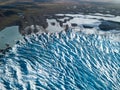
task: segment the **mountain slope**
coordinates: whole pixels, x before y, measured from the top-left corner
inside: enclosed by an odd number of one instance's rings
[[[106,0],[102,1],[98,0],[0,0],[0,5],[2,5],[16,2],[78,2],[82,1],[95,2],[111,2],[111,0]]]

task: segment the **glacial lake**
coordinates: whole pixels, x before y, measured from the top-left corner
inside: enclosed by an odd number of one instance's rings
[[[5,49],[6,48],[6,44],[7,44],[11,47],[19,40],[23,38],[23,37],[19,32],[19,27],[17,26],[10,26],[12,27],[7,27],[1,31],[0,32],[0,49]]]

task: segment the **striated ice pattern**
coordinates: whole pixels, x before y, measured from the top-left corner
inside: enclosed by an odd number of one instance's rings
[[[47,33],[38,34],[34,35],[26,36],[23,41],[19,41],[13,48],[10,53],[3,58],[0,59],[0,90],[119,90],[120,88],[120,42],[111,40],[105,35],[85,34],[81,32],[74,32],[70,30],[70,31],[51,34]]]

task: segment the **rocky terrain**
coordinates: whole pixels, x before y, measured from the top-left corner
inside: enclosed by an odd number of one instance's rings
[[[28,3],[28,0],[25,1],[27,2],[15,2],[11,4],[0,5],[0,21],[1,19],[0,30],[1,30],[7,26],[18,25],[20,29],[20,33],[23,35],[27,34],[26,33],[26,31],[24,31],[26,26],[35,25],[39,25],[45,28],[47,27],[46,18],[50,17],[50,16],[55,14],[58,13],[85,13],[83,14],[92,13],[101,13],[110,14],[119,15],[120,13],[119,8],[120,10],[120,7],[117,5],[102,3],[95,3],[97,2],[91,3],[84,2],[78,3],[60,3],[51,3],[47,1],[47,3],[40,3],[43,1],[37,2],[40,0],[35,0],[35,2],[32,1],[34,0],[30,0]],[[37,32],[37,30],[34,31]]]
[[[92,2],[81,2],[77,3],[72,1],[74,0],[68,0],[72,2],[66,2],[66,0],[59,0],[61,1],[53,0],[17,0],[8,0],[4,1],[0,0],[0,22],[1,20],[0,27],[0,31],[4,29],[5,27],[12,26],[19,26],[19,31],[22,35],[26,35],[30,34],[34,32],[35,33],[39,31],[39,27],[40,28],[46,32],[48,32],[45,30],[48,25],[47,21],[45,20],[48,18],[61,18],[59,17],[55,17],[54,13],[55,14],[60,13],[66,14],[67,13],[80,13],[85,14],[94,13],[111,14],[117,16],[119,16],[120,14],[120,10],[119,12],[120,7],[119,4],[102,3]],[[113,29],[120,30],[120,23],[108,21],[103,21],[99,26],[101,30],[109,30]],[[92,28],[91,26],[83,25],[84,28]],[[62,27],[62,23],[64,22],[58,21]],[[76,24],[74,23],[72,23],[72,26],[76,26]],[[52,23],[53,25],[55,24],[53,23]],[[70,19],[72,18],[71,16]],[[5,50],[0,50],[3,51]]]

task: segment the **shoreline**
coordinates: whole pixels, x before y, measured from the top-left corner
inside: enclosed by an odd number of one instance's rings
[[[0,27],[0,33],[3,28],[16,25],[19,26],[19,33],[24,36],[27,35],[31,34],[32,33],[36,33],[40,31],[36,29],[37,25],[42,26],[44,30],[45,30],[48,25],[47,21],[45,20],[48,18],[56,18],[55,14],[61,14],[59,13],[65,14],[69,13],[70,14],[74,14],[81,13],[86,14],[91,13],[95,13],[110,14],[114,14],[116,16],[120,15],[120,12],[118,11],[116,11],[120,9],[120,8],[113,6],[115,7],[111,7],[109,4],[106,6],[101,5],[103,4],[91,3],[87,3],[85,2],[80,4],[72,3],[46,3],[42,4],[40,3],[36,3],[30,4],[30,6],[25,4],[23,7],[19,6],[15,6],[15,7],[8,9],[10,8],[6,7],[3,9],[1,10],[0,8],[0,20],[2,21]],[[4,53],[10,49],[12,47],[6,47],[5,49],[1,49],[0,52],[0,53],[2,52]],[[33,25],[34,29],[32,32],[31,29],[26,30],[26,27]],[[6,17],[6,12],[9,15],[7,16]],[[53,25],[55,24],[53,23],[52,23]],[[74,23],[73,26],[75,25]],[[103,28],[102,26],[101,28]],[[47,32],[46,30],[45,32]],[[103,24],[104,26],[104,23]]]
[[[113,14],[117,16],[120,15],[119,8],[120,10],[120,7],[116,6],[116,4],[112,6],[111,5],[113,4],[97,3],[93,3],[84,2],[80,3],[31,3],[27,5],[28,4],[24,3],[26,4],[22,3],[15,4],[19,6],[11,6],[11,4],[7,6],[4,6],[4,8],[0,6],[0,18],[1,22],[0,27],[0,31],[6,27],[9,26],[18,25],[20,27],[20,31],[22,31],[26,26],[35,25],[33,24],[39,25],[44,27],[42,28],[46,28],[47,27],[46,18],[47,18],[52,15],[61,13],[65,14],[66,13],[82,13],[86,14],[90,13],[94,13],[98,12],[96,13],[109,14]],[[22,5],[24,6],[21,6]]]

